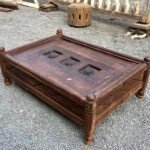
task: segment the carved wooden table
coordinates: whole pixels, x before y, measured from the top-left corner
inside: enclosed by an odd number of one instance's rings
[[[3,47],[0,50],[0,62],[5,84],[10,85],[13,79],[21,86],[38,97],[45,102],[78,124],[82,126],[85,130],[86,144],[91,144],[92,142],[94,132],[97,124],[103,120],[114,110],[121,104],[134,94],[141,99],[144,95],[148,80],[150,68],[150,58],[146,57],[143,61],[129,56],[124,55],[99,47],[62,35],[62,30],[58,30],[56,35],[6,52]]]

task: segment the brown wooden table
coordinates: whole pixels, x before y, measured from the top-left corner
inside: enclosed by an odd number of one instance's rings
[[[97,124],[103,120],[114,110],[121,104],[134,94],[139,98],[143,97],[145,92],[150,70],[150,58],[147,57],[143,60],[141,60],[99,47],[68,37],[63,35],[62,30],[57,30],[56,35],[12,50],[6,52],[4,48],[0,48],[0,61],[2,73],[4,77],[4,82],[6,85],[10,85],[13,79],[21,86],[38,97],[45,102],[78,124],[82,126],[85,130],[86,144],[91,144],[92,142],[94,132]]]

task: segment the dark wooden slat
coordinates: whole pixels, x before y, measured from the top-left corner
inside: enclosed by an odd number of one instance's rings
[[[84,41],[76,39],[66,36],[62,36],[63,39],[68,41],[71,42],[82,45],[86,47],[93,49],[91,50],[99,51],[106,54],[109,54],[116,57],[127,60],[133,62],[137,63],[141,62],[145,62],[142,60],[137,58],[124,54],[118,53],[120,52],[113,51],[109,49],[103,47],[97,46],[93,44],[88,43]]]
[[[82,119],[76,115],[69,111],[68,110],[57,103],[52,99],[41,92],[35,88],[24,82],[24,81],[17,77],[13,74],[11,72],[7,72],[7,74],[11,75],[11,76],[18,84],[24,88],[38,97],[46,103],[53,107],[55,109],[63,114],[69,118],[74,121],[78,124],[82,126],[83,124],[83,119]]]
[[[113,99],[111,100],[113,100],[111,104],[108,106],[102,111],[97,116],[96,124],[97,124],[102,121],[113,111],[117,108],[124,102],[128,100],[128,98],[132,96],[132,93],[134,93],[138,91],[141,87],[142,86],[141,83],[137,83],[139,84],[134,84],[130,85],[130,86],[132,90],[126,91],[124,91],[118,92],[117,96]]]
[[[25,67],[20,64],[19,64],[14,60],[15,59],[11,60],[11,56],[9,59],[9,63],[12,65],[10,66],[14,66],[18,69],[26,73],[37,80],[44,83],[46,85],[51,87],[57,91],[58,89],[59,91],[59,92],[67,96],[72,100],[79,104],[79,105],[84,106],[85,102],[84,101],[86,100],[81,97],[78,97],[78,95],[72,95],[72,94],[71,92],[69,96],[68,93],[64,92],[66,91],[63,87],[61,92],[60,88],[61,90],[61,87],[58,88],[55,84],[51,83],[50,85],[50,82],[49,82],[41,76],[40,75],[36,76],[36,74],[32,72],[32,69],[30,72],[30,69]],[[5,58],[6,60],[9,58]],[[78,101],[75,100],[78,99]]]

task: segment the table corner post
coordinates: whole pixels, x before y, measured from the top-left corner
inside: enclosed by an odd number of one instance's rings
[[[61,29],[57,29],[56,34],[58,37],[64,36],[63,35],[63,30]]]
[[[85,106],[85,115],[84,113],[85,121],[85,143],[89,145],[93,143],[93,136],[95,131],[96,125],[96,100],[95,102],[96,96],[93,94],[87,96],[87,100]]]
[[[7,65],[4,59],[5,57],[5,48],[4,47],[0,47],[0,65],[2,74],[4,78],[4,84],[7,85],[11,85],[12,83],[11,79],[10,79],[6,73],[6,67]]]
[[[5,52],[5,48],[4,47],[0,47],[0,65],[2,73],[3,75],[4,67],[4,60]]]
[[[0,47],[0,58],[1,61],[2,60],[3,55],[4,57],[5,52],[5,48],[4,47]],[[0,63],[2,62],[0,61]]]
[[[145,94],[146,88],[149,81],[150,71],[150,56],[148,56],[144,58],[144,61],[147,65],[147,69],[144,74],[143,81],[143,87],[137,92],[136,96],[139,98],[143,98]]]

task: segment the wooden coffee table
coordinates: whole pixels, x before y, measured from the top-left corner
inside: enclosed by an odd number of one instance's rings
[[[147,84],[150,71],[150,58],[146,56],[145,60],[141,60],[99,47],[68,37],[63,35],[62,30],[57,30],[56,35],[9,51],[7,53],[2,47],[0,50],[0,60],[2,73],[4,77],[4,83],[9,86],[13,80],[21,86],[38,97],[45,102],[81,126],[85,129],[85,134],[86,144],[91,144],[92,142],[94,132],[97,124],[103,120],[114,110],[121,104],[134,94],[139,98],[143,98]]]

